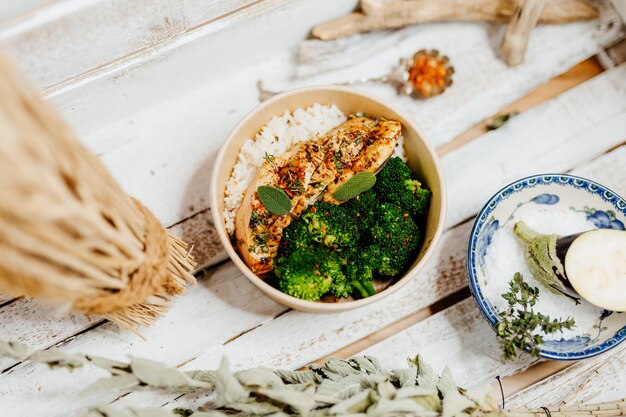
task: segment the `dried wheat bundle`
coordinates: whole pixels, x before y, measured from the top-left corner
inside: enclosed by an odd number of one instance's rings
[[[103,316],[123,327],[133,329],[151,324],[167,307],[172,297],[183,292],[186,285],[196,281],[190,272],[195,266],[186,244],[168,232],[149,211],[126,194],[108,173],[98,159],[76,141],[71,131],[53,108],[42,100],[16,72],[5,57],[0,56],[0,292],[16,295],[25,295],[85,312]]]

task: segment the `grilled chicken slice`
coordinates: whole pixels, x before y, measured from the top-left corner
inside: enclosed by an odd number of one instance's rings
[[[351,119],[331,131],[321,138],[309,141],[288,152],[281,157],[270,159],[263,164],[256,177],[247,190],[235,220],[236,243],[243,260],[253,272],[260,275],[268,273],[273,269],[273,260],[277,254],[283,230],[291,221],[294,216],[299,216],[308,205],[317,200],[324,190],[359,153],[362,147],[371,141],[371,136],[377,124],[375,120],[361,117]],[[291,213],[284,216],[277,216],[267,211],[259,199],[256,190],[260,185],[268,185],[282,189],[290,196],[292,205]]]
[[[358,172],[370,172],[374,173],[393,155],[394,149],[401,134],[401,122],[382,120],[377,125],[371,137],[371,142],[367,143],[353,160],[350,166],[343,170],[328,186],[321,201],[337,204],[343,203],[333,197],[334,193],[344,184]]]

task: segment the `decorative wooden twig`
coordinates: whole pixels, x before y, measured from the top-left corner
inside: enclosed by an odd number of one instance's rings
[[[334,39],[359,33],[390,29],[397,29],[408,25],[433,22],[460,21],[478,21],[498,23],[508,23],[513,15],[516,3],[514,0],[361,0],[362,12],[353,13],[321,24],[313,28],[312,33],[314,37],[324,40]],[[538,23],[565,23],[582,20],[589,20],[597,18],[599,14],[595,8],[581,0],[553,0],[546,3],[539,16]]]
[[[523,62],[526,49],[531,33],[538,21],[542,10],[547,0],[518,0],[512,17],[502,42],[501,50],[504,58],[508,65],[513,66],[519,65]]]

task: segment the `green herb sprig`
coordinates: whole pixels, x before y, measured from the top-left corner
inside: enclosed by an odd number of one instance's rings
[[[290,197],[282,190],[275,187],[263,185],[257,188],[257,193],[260,200],[267,210],[276,215],[283,216],[289,213],[292,207]]]
[[[532,307],[536,304],[539,294],[539,289],[524,282],[521,274],[517,272],[509,283],[510,290],[501,296],[508,302],[508,308],[498,314],[500,319],[497,329],[497,335],[500,339],[500,345],[502,349],[503,359],[515,359],[517,355],[517,349],[526,350],[533,356],[539,357],[539,347],[543,342],[543,337],[536,333],[537,327],[546,334],[550,334],[572,328],[575,323],[573,318],[562,320],[552,319],[548,316],[534,311]]]
[[[498,129],[503,126],[515,116],[519,115],[520,111],[512,111],[508,113],[499,114],[493,117],[493,119],[488,123],[486,127],[489,131]]]
[[[334,192],[333,196],[336,200],[343,201],[347,201],[372,188],[376,182],[376,177],[373,173],[364,171],[356,174]]]

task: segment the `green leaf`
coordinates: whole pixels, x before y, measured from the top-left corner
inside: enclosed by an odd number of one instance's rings
[[[519,114],[519,112],[517,111],[513,111],[509,113],[500,114],[496,115],[488,125],[487,123],[487,130],[495,130],[503,126],[511,119]]]
[[[19,360],[26,358],[27,354],[27,349],[25,345],[19,342],[11,341],[7,342],[0,339],[0,357],[3,356],[10,357]]]
[[[383,398],[381,399],[366,411],[368,416],[384,416],[407,415],[426,417],[437,417],[439,413],[423,409],[421,405],[410,399],[406,399],[392,400]]]
[[[393,375],[398,381],[401,387],[411,387],[416,385],[417,379],[416,380],[417,374],[417,368],[414,364],[410,363],[408,368],[402,369],[397,369],[393,370]]]
[[[343,381],[334,381],[327,379],[321,382],[316,391],[315,396],[322,397],[322,401],[330,403],[336,403],[351,397],[361,391],[363,390],[359,381],[348,381],[348,383],[344,383]]]
[[[278,375],[269,369],[265,368],[255,368],[251,369],[240,371],[235,374],[240,383],[246,386],[269,387],[277,388],[283,386],[283,382]]]
[[[29,360],[32,362],[46,363],[51,369],[62,368],[66,368],[70,371],[83,366],[86,362],[85,356],[64,353],[56,348],[52,348],[44,351],[39,351],[30,356]]]
[[[342,201],[346,201],[351,199],[368,190],[373,187],[376,181],[376,176],[370,172],[359,172],[343,184],[332,196],[337,200]]]
[[[86,388],[81,393],[81,395],[89,395],[102,393],[129,389],[140,384],[140,382],[133,374],[126,374],[124,375],[117,375],[110,377],[100,379]]]
[[[314,408],[315,404],[314,396],[310,393],[306,392],[291,391],[282,389],[259,389],[254,391],[276,401],[292,407],[295,411],[304,416],[308,414],[310,410]]]
[[[336,358],[331,358],[325,362],[324,366],[330,371],[340,375],[345,376],[353,374],[359,374],[359,371],[355,369],[350,365],[348,361],[346,361]]]
[[[465,410],[466,410],[475,406],[475,402],[461,394],[453,379],[450,369],[445,367],[439,380],[437,387],[441,392],[443,396],[443,405],[441,417],[457,417],[466,415]]]
[[[281,370],[276,370],[275,372],[281,379],[287,383],[292,384],[317,383],[321,382],[321,377],[316,373],[310,370],[301,371]]]
[[[97,356],[93,356],[87,355],[86,357],[93,365],[103,369],[109,372],[114,375],[124,375],[130,373],[130,366],[129,364]]]
[[[216,388],[217,394],[217,402],[219,405],[226,406],[231,403],[246,402],[250,394],[240,383],[232,372],[230,372],[228,362],[226,358],[223,358],[220,365],[217,376]]]
[[[282,190],[278,188],[270,186],[262,185],[257,188],[257,192],[260,200],[267,210],[276,215],[281,216],[288,214],[291,210],[291,201],[288,195]]]
[[[154,361],[133,357],[131,357],[131,368],[134,375],[142,382],[152,387],[162,388],[191,389],[197,387],[210,387],[210,384],[205,383],[193,380],[185,373],[179,370]]]
[[[375,393],[370,388],[357,394],[333,406],[329,410],[330,414],[353,414],[365,412],[370,406],[376,402]]]
[[[204,382],[208,384],[215,384],[217,377],[217,371],[192,370],[192,371],[184,372],[192,379],[198,381]]]
[[[418,356],[414,361],[417,362],[418,370],[418,378],[417,376],[418,385],[422,388],[429,389],[433,389],[437,388],[438,378],[437,374],[432,367],[425,362]]]
[[[434,396],[438,395],[437,389],[427,389],[416,386],[406,386],[408,387],[403,387],[397,390],[395,398],[410,398],[415,397]]]
[[[282,409],[268,402],[251,402],[249,403],[230,403],[227,408],[231,409],[236,410],[244,414],[249,415],[265,415],[281,411]]]

